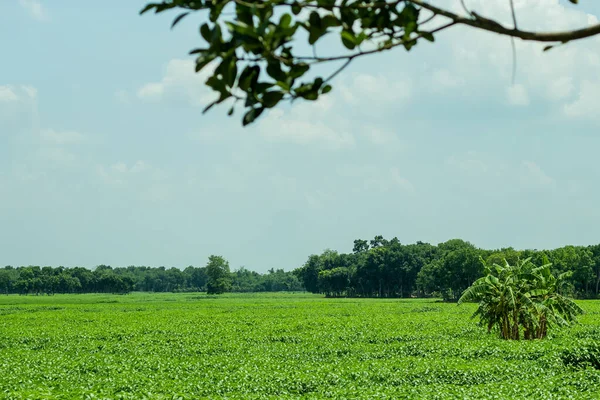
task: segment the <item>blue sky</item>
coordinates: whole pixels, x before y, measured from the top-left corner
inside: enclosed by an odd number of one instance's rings
[[[317,103],[300,103],[272,111],[253,127],[242,129],[239,114],[228,119],[225,107],[202,116],[202,107],[213,96],[203,85],[204,76],[194,74],[187,52],[201,42],[196,31],[201,15],[186,19],[175,31],[168,30],[173,16],[137,16],[144,1],[79,2],[75,1],[13,0],[0,2],[0,225],[0,264],[86,266],[101,265],[203,266],[210,254],[223,254],[235,269],[241,266],[263,272],[272,267],[290,269],[300,266],[310,254],[329,248],[350,252],[353,239],[397,236],[404,244],[419,240],[435,243],[459,237],[483,247],[549,248],[569,244],[600,243],[600,167],[596,156],[600,141],[600,40],[590,39],[542,53],[540,45],[518,43],[518,70],[515,85],[511,85],[511,53],[509,40],[461,28],[439,36],[435,44],[421,44],[411,52],[395,51],[358,61],[334,82],[334,91]],[[521,28],[553,30],[580,27],[598,21],[600,5],[588,0],[576,8],[554,0],[516,1]],[[508,0],[473,0],[467,3],[482,13],[508,21]],[[329,38],[320,51],[337,51],[340,47]],[[434,2],[460,10],[453,0]]]

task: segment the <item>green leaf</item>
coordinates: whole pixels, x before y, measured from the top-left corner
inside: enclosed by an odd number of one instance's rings
[[[266,69],[267,74],[277,81],[285,81],[287,77],[287,75],[282,71],[281,66],[278,61],[273,61],[268,64],[268,65]]]
[[[326,94],[329,93],[332,89],[331,85],[326,85],[322,88],[321,92],[322,94]]]
[[[192,55],[201,53],[206,52],[209,50],[207,49],[203,49],[197,48],[199,49],[194,49],[189,52],[189,55]]]
[[[210,54],[200,56],[196,59],[196,63],[195,72],[199,72],[200,71],[207,65],[212,62],[215,58],[215,56]]]
[[[323,28],[336,27],[341,25],[341,23],[334,15],[330,14],[324,16],[321,20],[321,24]]]
[[[154,8],[156,8],[157,4],[155,3],[151,3],[149,4],[148,4],[141,10],[139,14],[141,15]]]
[[[182,19],[188,15],[189,15],[189,12],[185,12],[177,16],[174,20],[171,26],[171,29],[173,29]]]
[[[326,26],[323,26],[321,18],[319,14],[315,11],[312,11],[309,17],[309,22],[308,26],[303,26],[309,31],[309,37],[308,41],[311,45],[317,42],[322,36],[326,34]]]
[[[274,86],[274,83],[266,82],[259,82],[254,85],[253,86],[252,88],[255,93],[262,93],[266,91],[268,89]]]
[[[292,21],[292,18],[290,14],[289,14],[286,13],[282,15],[279,22],[279,26],[282,28],[288,28],[290,25]]]
[[[237,59],[233,56],[231,60],[230,60],[226,70],[225,79],[226,82],[229,87],[233,87],[237,76]]]
[[[295,79],[303,75],[308,71],[310,67],[308,64],[304,63],[297,63],[299,64],[294,64],[290,69],[289,76],[293,79]]]
[[[341,33],[342,44],[343,43],[345,47],[351,50],[355,48],[356,46],[356,37],[350,32],[344,29]]]
[[[208,24],[206,23],[205,23],[201,25],[200,29],[200,33],[204,40],[208,42],[211,42],[211,30]]]
[[[317,0],[317,5],[322,8],[328,10],[332,10],[335,5],[335,0]]]
[[[285,92],[289,92],[290,90],[290,85],[286,82],[278,81],[277,83],[276,81],[276,85],[283,89]]]
[[[249,7],[240,4],[236,4],[236,12],[237,20],[249,26],[253,26],[254,25],[253,16],[251,11]]]
[[[216,100],[212,102],[207,106],[203,109],[202,114],[204,114],[210,110],[216,103],[217,105],[218,100]]]
[[[263,105],[267,108],[271,108],[275,106],[283,98],[284,94],[283,92],[277,91],[268,91],[270,92],[265,92],[262,98],[262,101]]]
[[[420,32],[421,36],[425,39],[431,42],[434,42],[435,40],[433,34],[429,32]]]
[[[256,66],[247,66],[243,71],[240,76],[238,83],[238,87],[244,91],[248,91],[252,87],[254,82],[258,79],[258,75],[260,71],[260,67]]]
[[[263,113],[264,109],[265,108],[262,107],[258,108],[253,108],[244,115],[242,122],[243,126],[245,126],[253,122]]]
[[[229,110],[227,114],[228,116],[232,116],[234,114],[235,106],[232,106]]]
[[[291,6],[291,10],[294,15],[298,15],[302,10],[302,8],[299,4],[298,2],[293,2]]]

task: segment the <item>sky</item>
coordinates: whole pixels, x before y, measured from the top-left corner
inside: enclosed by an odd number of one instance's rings
[[[241,112],[227,118],[227,107],[215,108],[203,116],[200,110],[215,96],[203,84],[206,74],[195,74],[188,51],[203,43],[197,31],[203,16],[188,17],[173,31],[169,30],[173,15],[137,15],[145,1],[2,0],[0,10],[0,265],[126,266],[141,265],[174,267],[203,266],[211,253],[225,256],[234,270],[242,266],[262,273],[273,267],[289,270],[301,266],[310,255],[328,248],[349,253],[356,238],[369,239],[379,234],[408,244],[419,240],[435,244],[458,237],[485,248],[553,248],[569,244],[584,245],[600,242],[600,165],[597,156],[600,145],[600,38],[587,39],[542,53],[543,45],[517,42],[517,75],[513,84],[510,40],[467,28],[454,28],[407,52],[400,49],[356,61],[333,82],[334,90],[316,103],[303,102],[274,109],[249,128],[241,128]],[[557,0],[515,0],[520,29],[555,30],[583,27],[599,21],[600,5],[596,0],[583,0],[576,7]],[[469,0],[468,7],[510,24],[508,0]],[[318,49],[321,54],[339,54],[340,44],[330,37]],[[435,0],[435,4],[461,11],[457,0]]]

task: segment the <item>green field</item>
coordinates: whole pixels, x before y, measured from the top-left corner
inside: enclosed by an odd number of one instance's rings
[[[96,399],[299,398],[430,399],[479,398],[518,399],[600,398],[600,344],[600,301],[580,302],[586,313],[575,327],[554,332],[544,341],[508,342],[487,334],[470,317],[475,305],[445,304],[430,300],[329,299],[301,294],[226,295],[214,298],[203,294],[140,294],[120,295],[0,296],[0,399]]]

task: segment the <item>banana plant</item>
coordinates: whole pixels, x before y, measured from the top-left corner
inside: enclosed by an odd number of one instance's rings
[[[485,276],[477,280],[464,292],[459,300],[458,305],[467,302],[478,302],[478,306],[472,317],[479,317],[481,324],[487,327],[488,333],[497,328],[501,338],[514,340],[525,339],[541,339],[547,336],[548,328],[554,326],[568,326],[576,322],[576,316],[584,312],[574,301],[559,293],[564,280],[569,277],[569,273],[562,274],[555,278],[551,271],[551,264],[546,264],[537,268],[529,258],[518,262],[513,267],[505,260],[504,266],[497,264],[488,265],[481,259],[485,269]]]

